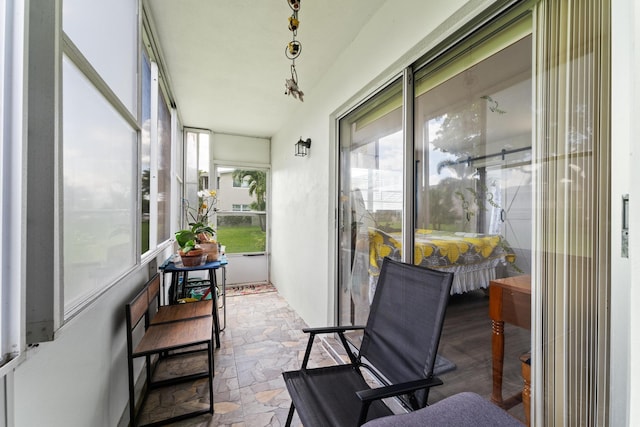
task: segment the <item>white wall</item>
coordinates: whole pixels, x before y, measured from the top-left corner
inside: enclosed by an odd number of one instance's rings
[[[621,258],[621,234],[622,218],[621,199],[623,194],[630,192],[629,179],[631,171],[631,147],[629,141],[632,134],[633,121],[633,91],[628,90],[633,84],[633,57],[628,54],[632,46],[633,24],[633,15],[628,13],[628,7],[621,7],[621,2],[613,2],[612,15],[612,62],[616,64],[612,71],[612,156],[615,166],[612,171],[612,213],[611,235],[612,243],[612,278],[611,303],[616,309],[611,311],[611,358],[617,362],[611,364],[611,426],[637,425],[629,423],[629,411],[630,339],[633,328],[626,327],[634,324],[630,320],[631,312],[630,307],[631,286],[617,286],[630,283],[631,271],[630,259]]]
[[[131,300],[149,278],[146,265],[115,286],[59,329],[54,340],[28,350],[26,361],[15,370],[14,393],[15,426],[46,426],[50,427],[89,426],[117,426],[128,404],[128,376],[126,350],[125,304]],[[157,256],[161,263],[167,256]]]
[[[272,139],[272,205],[274,209],[271,240],[272,260],[271,279],[280,292],[309,325],[316,326],[334,322],[335,218],[335,140],[331,115],[342,112],[372,90],[399,72],[422,54],[492,2],[458,0],[438,3],[419,0],[403,1],[400,8],[397,1],[388,0],[378,11],[315,87],[305,89],[305,101],[298,105],[296,116],[288,120],[289,125],[279,131]],[[293,156],[293,146],[299,137],[312,139],[310,155],[302,158]]]
[[[632,262],[631,276],[622,286],[631,288],[631,297],[629,301],[631,316],[628,323],[631,340],[630,365],[631,369],[628,377],[630,386],[629,402],[636,402],[640,401],[640,343],[640,297],[640,290],[638,286],[640,282],[640,262]],[[631,203],[631,215],[630,228],[633,232],[630,238],[630,249],[633,259],[637,260],[640,249],[640,215],[637,214],[640,210],[640,170],[637,166],[639,160],[637,139],[640,134],[640,122],[635,116],[628,121],[632,124],[629,142],[631,156],[629,158],[631,173],[629,188],[634,190],[630,191]],[[633,76],[628,80],[632,94],[628,110],[637,114],[640,110],[640,83],[638,83],[637,74],[640,69],[640,31],[636,25],[640,20],[640,7],[637,2],[629,2],[629,8],[627,12],[631,17],[632,27],[630,53]],[[630,409],[629,425],[640,425],[640,405],[634,404]]]
[[[232,135],[219,133],[213,133],[210,154],[211,159],[215,159],[218,164],[236,164],[240,162],[243,164],[251,164],[268,165],[270,160],[270,144],[268,138],[260,138],[236,135]]]
[[[632,403],[640,400],[640,312],[636,309],[640,306],[640,265],[637,261],[640,250],[640,217],[637,213],[640,209],[640,169],[638,165],[638,146],[637,139],[640,134],[640,121],[636,118],[640,108],[640,86],[636,76],[640,68],[640,31],[636,24],[640,19],[640,7],[637,2],[612,1],[612,54],[613,58],[612,77],[612,140],[613,144],[612,163],[612,277],[611,300],[611,426],[640,425],[640,406]],[[621,217],[620,200],[623,193],[628,193],[630,198],[629,260],[619,259]]]

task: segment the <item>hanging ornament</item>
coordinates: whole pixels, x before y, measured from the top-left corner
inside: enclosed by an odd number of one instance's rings
[[[297,74],[294,63],[291,66],[291,78],[285,80],[285,95],[290,95],[294,98],[298,99],[303,102],[303,98],[304,94],[302,90],[299,89],[297,79]]]
[[[293,11],[297,12],[300,8],[300,0],[287,0],[290,7]]]
[[[294,60],[300,55],[302,48],[302,44],[298,41],[294,40],[290,42],[289,43],[285,51],[285,55],[286,55],[288,59]]]
[[[290,95],[296,99],[303,101],[304,94],[298,85],[298,81],[297,72],[295,66],[295,59],[298,58],[302,50],[302,45],[296,38],[300,22],[298,18],[298,12],[300,8],[300,0],[286,0],[294,13],[288,18],[288,28],[292,33],[292,39],[285,48],[285,56],[292,61],[291,68],[291,78],[285,80],[285,95]]]
[[[296,33],[299,26],[299,21],[297,18],[297,13],[293,13],[295,14],[289,17],[289,25],[288,27],[290,31],[294,32],[294,34]]]

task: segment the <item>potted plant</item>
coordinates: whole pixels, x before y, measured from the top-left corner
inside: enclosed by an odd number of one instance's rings
[[[175,235],[178,246],[180,247],[179,254],[185,267],[191,267],[200,265],[202,262],[202,258],[204,251],[197,244],[197,236],[192,229],[184,229],[176,232]]]
[[[191,230],[196,236],[196,242],[201,249],[207,254],[207,262],[217,261],[219,252],[218,249],[218,244],[215,238],[215,231],[212,227],[199,223],[191,223]]]
[[[207,262],[218,261],[218,243],[215,239],[215,229],[209,225],[209,216],[215,213],[217,210],[215,206],[217,201],[215,190],[202,190],[198,192],[198,207],[196,208],[189,206],[189,202],[185,199],[184,206],[186,216],[189,220],[190,229],[181,230],[176,233],[176,240],[182,251],[184,251],[183,246],[187,249],[187,253],[191,252],[194,248],[198,248],[204,251],[207,255]]]

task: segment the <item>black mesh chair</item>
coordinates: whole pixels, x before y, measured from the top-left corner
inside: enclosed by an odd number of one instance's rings
[[[283,376],[292,401],[286,425],[290,425],[295,409],[304,427],[325,426],[358,426],[369,420],[393,414],[381,399],[398,396],[404,405],[412,411],[426,406],[430,387],[442,384],[441,380],[432,375],[453,277],[453,274],[402,263],[385,258],[383,263],[366,326],[311,328],[303,329],[310,335],[301,370],[284,372]],[[307,365],[315,336],[323,333],[337,333],[350,359],[350,363],[318,368],[308,369]],[[358,352],[352,350],[345,336],[345,332],[364,328],[364,335]],[[375,376],[382,385],[373,389],[364,377],[361,368],[365,368]]]

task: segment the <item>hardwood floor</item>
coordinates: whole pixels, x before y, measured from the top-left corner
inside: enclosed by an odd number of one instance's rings
[[[492,389],[492,374],[491,341],[492,328],[488,313],[488,294],[481,290],[459,295],[455,295],[450,298],[439,348],[439,354],[456,364],[456,369],[441,375],[444,385],[431,389],[429,403],[433,403],[446,397],[464,391],[473,391],[490,400]],[[520,356],[530,351],[531,345],[530,331],[513,326],[505,323],[505,348],[503,390],[504,399],[522,390],[523,384],[521,373]],[[523,405],[519,403],[508,412],[524,422]]]

